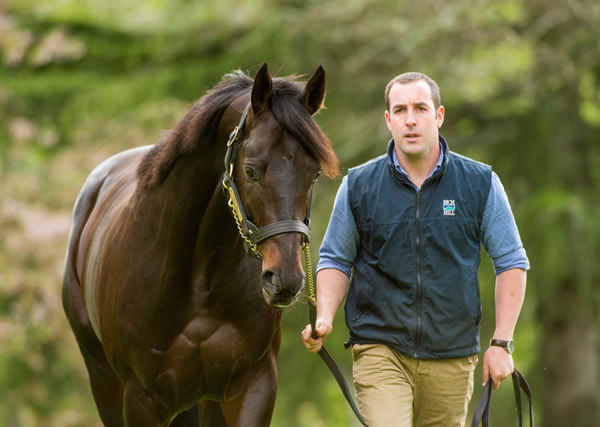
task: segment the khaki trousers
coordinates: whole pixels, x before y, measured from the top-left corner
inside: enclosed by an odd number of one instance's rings
[[[384,345],[374,344],[353,345],[353,374],[357,400],[361,413],[370,427],[382,427],[465,426],[468,404],[473,392],[473,374],[478,360],[477,355],[464,358],[436,360],[424,360],[409,358]]]

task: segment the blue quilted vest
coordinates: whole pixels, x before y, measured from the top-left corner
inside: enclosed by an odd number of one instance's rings
[[[350,333],[350,343],[380,343],[388,345],[406,356],[423,359],[437,359],[463,357],[479,353],[479,330],[481,307],[478,278],[480,255],[482,219],[491,184],[491,167],[449,151],[444,139],[440,137],[444,158],[442,166],[416,191],[407,178],[395,169],[392,158],[393,140],[389,142],[387,154],[348,171],[349,202],[357,227],[360,241],[352,279],[345,305],[346,320]]]

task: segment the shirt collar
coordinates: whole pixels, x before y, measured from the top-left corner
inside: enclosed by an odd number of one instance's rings
[[[431,176],[439,170],[442,166],[443,161],[444,157],[444,150],[441,141],[440,144],[440,153],[436,166],[429,176],[427,178],[431,177]],[[408,178],[407,174],[402,168],[397,157],[397,155],[395,149],[393,149],[392,152],[393,163],[396,170],[400,173]]]

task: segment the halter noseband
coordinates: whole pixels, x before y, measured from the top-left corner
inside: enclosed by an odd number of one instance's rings
[[[249,254],[261,260],[263,255],[258,249],[258,243],[278,234],[295,232],[303,235],[303,244],[310,241],[310,205],[304,222],[296,220],[286,220],[275,222],[259,228],[248,219],[236,186],[234,180],[234,167],[239,147],[237,143],[239,135],[245,127],[250,104],[245,109],[240,119],[239,123],[230,134],[227,144],[227,149],[224,162],[225,170],[222,183],[225,191],[225,195],[239,232],[244,242],[244,246]]]

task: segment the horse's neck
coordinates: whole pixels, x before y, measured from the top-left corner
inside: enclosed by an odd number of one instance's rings
[[[187,252],[191,250],[190,244],[196,245],[191,238],[205,240],[201,245],[211,244],[215,246],[231,245],[235,239],[235,228],[222,191],[223,164],[226,148],[226,141],[217,141],[195,153],[184,156],[177,161],[164,182],[152,188],[140,189],[135,205],[138,206],[134,215],[148,218],[148,224],[155,224],[147,232],[163,242],[168,241],[168,245],[160,245],[176,251],[178,243],[185,244]],[[206,239],[203,235],[211,235],[210,239]],[[179,236],[185,236],[184,243]],[[210,252],[209,247],[203,247]]]
[[[227,146],[227,141],[229,134],[241,116],[239,102],[235,101],[232,107],[226,109],[221,118],[218,129],[213,136],[214,140],[198,148],[194,152],[183,155],[175,162],[164,182],[155,190],[156,194],[149,193],[149,197],[155,197],[155,203],[161,204],[162,211],[173,217],[174,222],[180,223],[185,222],[182,226],[192,223],[199,224],[211,200],[216,196],[215,189],[220,188],[220,184],[224,170],[223,163]]]
[[[180,157],[173,166],[164,182],[154,187],[144,189],[139,187],[133,217],[142,217],[146,220],[136,221],[139,236],[150,245],[166,268],[180,271],[182,281],[191,280],[198,286],[203,287],[205,282],[202,278],[211,274],[211,265],[222,254],[226,254],[228,261],[237,267],[244,266],[247,262],[235,224],[228,209],[222,189],[223,166],[228,136],[232,126],[239,120],[239,112],[229,109],[224,115],[214,141],[197,150]]]
[[[243,289],[234,292],[219,285],[224,283],[238,285],[239,277],[259,277],[260,265],[243,250],[242,243],[225,198],[222,185],[223,170],[209,165],[213,156],[203,158],[180,160],[161,189],[163,193],[160,203],[164,215],[156,231],[156,238],[162,243],[158,246],[164,248],[169,252],[164,254],[163,264],[177,269],[182,276],[178,283],[192,291],[194,306],[204,306],[210,293],[213,301],[234,298],[248,301],[253,299],[246,295]],[[182,289],[178,291],[169,288],[166,293],[175,292],[179,293]],[[218,159],[219,167],[223,160]]]

